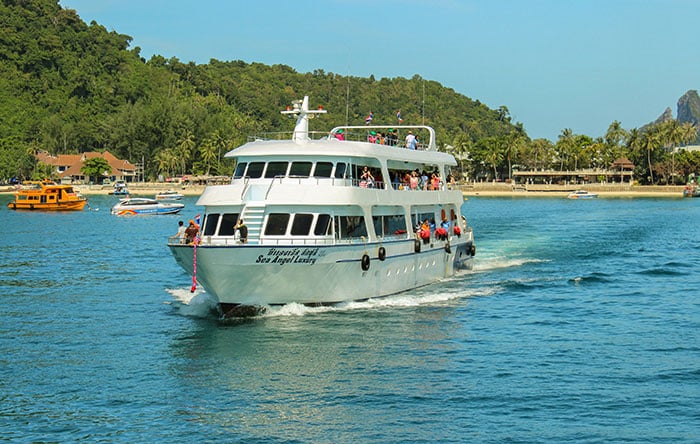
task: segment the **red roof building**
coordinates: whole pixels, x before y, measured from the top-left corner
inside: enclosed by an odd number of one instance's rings
[[[118,159],[107,150],[102,153],[96,152],[88,152],[80,154],[61,154],[54,156],[45,151],[41,151],[36,154],[38,161],[47,165],[54,166],[57,174],[62,182],[66,182],[77,183],[86,181],[87,177],[80,171],[85,160],[96,157],[101,157],[107,160],[111,171],[107,171],[103,178],[118,181],[132,182],[136,177],[137,170],[136,166],[125,160]]]

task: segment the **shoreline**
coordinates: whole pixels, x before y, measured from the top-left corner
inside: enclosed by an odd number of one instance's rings
[[[647,198],[652,197],[683,198],[683,186],[626,186],[622,187],[602,186],[584,186],[578,187],[550,185],[543,189],[530,190],[514,188],[510,185],[502,184],[475,184],[464,186],[456,186],[465,197],[500,197],[523,198],[564,198],[572,191],[581,188],[598,194],[600,198]],[[171,190],[175,190],[186,196],[200,196],[207,185],[172,186],[172,184],[150,183],[129,184],[129,189],[132,195],[154,195],[160,192]],[[74,189],[84,195],[108,195],[113,190],[113,186],[89,185],[73,185]],[[11,186],[0,187],[0,194],[14,194],[17,190]]]

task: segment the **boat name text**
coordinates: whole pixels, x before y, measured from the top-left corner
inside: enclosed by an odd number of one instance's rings
[[[259,255],[255,263],[266,264],[276,264],[283,265],[288,263],[313,265],[321,255],[319,252],[319,248],[302,248],[284,249],[270,248],[266,254]]]

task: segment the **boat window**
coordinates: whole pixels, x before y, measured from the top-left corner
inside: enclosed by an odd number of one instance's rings
[[[287,171],[288,162],[269,162],[266,169],[264,178],[272,178],[280,176],[285,176]]]
[[[213,235],[216,231],[216,227],[218,223],[220,214],[216,213],[217,214],[207,214],[205,217],[203,231],[203,235]]]
[[[331,219],[330,215],[326,214],[319,214],[316,223],[314,230],[314,235],[318,236],[322,236],[330,234],[330,223]]]
[[[274,236],[278,236],[285,235],[290,215],[285,213],[273,213],[268,216],[267,223],[265,229],[265,235]]]
[[[309,177],[311,172],[312,164],[311,162],[292,162],[289,173],[289,176],[304,177]]]
[[[249,164],[247,172],[247,176],[251,178],[258,178],[262,177],[262,173],[265,166],[265,162],[253,162]]]
[[[340,162],[336,164],[335,174],[334,178],[344,178],[347,166],[346,163]]]
[[[414,227],[421,224],[426,220],[430,222],[435,223],[435,217],[434,213],[424,212],[420,213],[414,213],[412,216],[412,222]]]
[[[336,224],[339,228],[337,234],[341,239],[367,237],[367,232],[365,222],[363,216],[336,216]]]
[[[245,176],[244,175],[247,164],[246,162],[242,162],[237,164],[233,177],[235,179],[241,178]]]
[[[379,237],[394,235],[406,234],[406,224],[404,214],[400,215],[382,216],[373,216],[373,223],[376,235]]]
[[[238,221],[239,214],[235,213],[228,213],[222,215],[218,234],[221,236],[234,236],[234,228]]]
[[[291,235],[302,236],[308,236],[310,231],[313,218],[313,214],[295,214],[292,225],[291,231]]]
[[[323,177],[330,178],[331,176],[333,164],[329,162],[317,162],[314,172],[314,177]]]

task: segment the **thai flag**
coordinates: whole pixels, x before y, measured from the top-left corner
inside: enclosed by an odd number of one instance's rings
[[[365,122],[367,124],[371,123],[371,122],[373,118],[373,112],[370,111],[369,115],[366,117]]]
[[[396,115],[397,119],[399,124],[403,122],[403,120],[401,116],[401,111],[399,110]]]
[[[201,224],[201,216],[202,215],[198,214],[194,217],[195,224],[198,226],[202,225]]]

